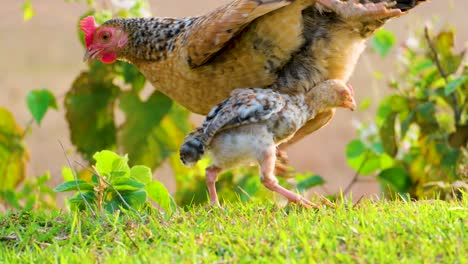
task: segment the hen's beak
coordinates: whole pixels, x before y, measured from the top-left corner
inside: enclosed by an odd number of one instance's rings
[[[83,61],[86,62],[90,60],[92,60],[96,59],[96,56],[103,50],[101,49],[96,49],[92,47],[89,47],[85,52],[83,57]]]
[[[85,52],[83,58],[83,62],[87,62],[89,60],[91,53],[91,48],[88,48]]]

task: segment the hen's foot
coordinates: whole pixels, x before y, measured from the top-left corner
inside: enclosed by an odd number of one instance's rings
[[[317,0],[317,2],[329,9],[335,12],[344,18],[348,19],[361,20],[373,20],[384,19],[399,16],[405,14],[399,9],[393,8],[397,3],[396,1],[390,2],[370,3],[362,4],[357,0],[342,1],[340,0]]]

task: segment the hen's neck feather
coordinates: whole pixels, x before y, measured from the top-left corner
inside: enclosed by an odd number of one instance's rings
[[[158,61],[165,60],[169,54],[173,52],[179,35],[187,30],[194,22],[197,18],[196,17],[178,18],[138,18],[122,19],[120,18],[109,20],[102,25],[121,27],[128,35],[128,43],[119,53],[119,58],[134,62],[143,60],[146,61]]]

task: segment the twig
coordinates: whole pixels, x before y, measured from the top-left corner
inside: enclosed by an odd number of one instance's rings
[[[93,166],[92,165],[93,170],[91,170],[79,162],[77,161],[73,161],[77,164],[83,168],[91,173],[92,173],[99,177],[102,181],[113,189],[113,190],[118,196],[124,204],[126,206],[132,211],[137,214],[141,221],[145,221],[144,220],[141,216],[138,211],[129,205],[123,197],[118,190],[116,190],[114,186],[97,172],[97,169]]]
[[[433,55],[436,66],[441,76],[442,76],[447,86],[449,83],[448,76],[443,69],[440,61],[439,56],[433,42],[432,41],[429,34],[429,30],[427,26],[425,26],[424,33],[426,40]],[[455,125],[459,125],[461,117],[458,99],[455,93],[452,93],[451,95],[454,105]]]
[[[123,230],[126,235],[135,247],[135,248],[139,250],[139,247],[134,240],[127,232],[128,231]]]
[[[246,197],[250,200],[252,200],[252,197],[248,194],[249,193],[242,188],[243,187],[237,186],[238,189],[245,195],[246,195]]]
[[[362,201],[365,196],[363,194],[356,202],[355,204],[354,202],[353,209],[354,209],[358,207]]]
[[[360,172],[366,163],[368,159],[369,154],[369,150],[368,152],[367,150],[363,161],[360,165],[360,166],[354,175],[351,182],[348,185],[348,186],[344,189],[343,194],[346,195],[354,185],[359,180]]]
[[[74,170],[70,161],[63,145],[61,141],[59,139],[58,141],[62,149],[67,161],[69,166],[72,171],[73,177],[74,175],[74,180],[78,190],[80,196],[85,203],[88,208],[92,213],[92,214],[95,218],[97,216],[96,214],[89,203],[86,199],[82,192],[80,187],[78,183],[78,180],[76,171]]]

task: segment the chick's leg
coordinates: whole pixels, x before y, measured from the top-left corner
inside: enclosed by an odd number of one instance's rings
[[[263,153],[263,154],[259,161],[261,173],[261,180],[263,185],[270,190],[278,193],[288,199],[289,202],[297,203],[307,207],[314,205],[312,203],[298,194],[288,190],[278,184],[278,181],[274,174],[275,163],[276,159],[276,148],[273,146]]]
[[[209,166],[206,170],[206,182],[210,198],[210,204],[213,206],[219,206],[219,202],[216,190],[215,182],[216,184],[218,174],[220,173],[221,169],[215,166]]]
[[[344,18],[351,19],[366,20],[370,21],[371,20],[385,19],[397,16],[404,14],[400,9],[396,8],[391,8],[396,5],[396,1],[390,2],[385,1],[377,3],[369,3],[361,4],[359,0],[350,0],[346,1],[336,0],[318,0],[317,2],[321,4],[327,8],[335,12]]]

